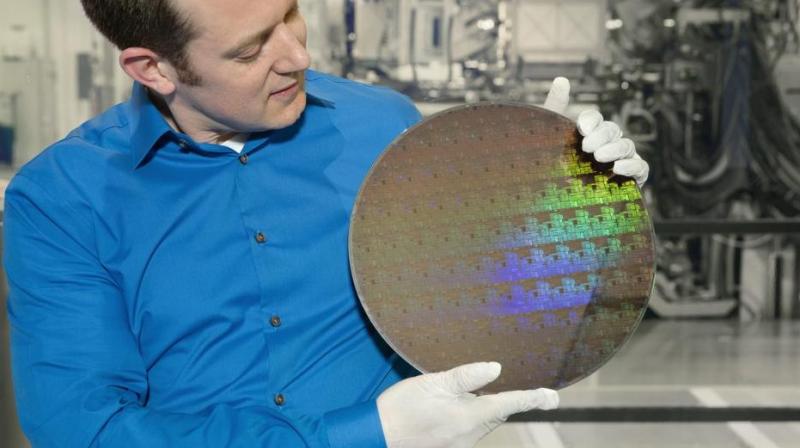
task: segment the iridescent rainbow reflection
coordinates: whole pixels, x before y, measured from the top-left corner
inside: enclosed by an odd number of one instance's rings
[[[354,280],[365,311],[381,334],[398,353],[422,371],[435,371],[478,360],[497,360],[504,364],[503,376],[486,390],[494,391],[534,387],[563,387],[595,371],[621,346],[640,321],[653,281],[653,248],[652,227],[634,181],[610,178],[609,166],[595,164],[578,150],[578,136],[573,123],[558,115],[528,106],[487,104],[456,109],[434,116],[406,133],[387,150],[366,179],[354,210],[350,235],[351,261]]]

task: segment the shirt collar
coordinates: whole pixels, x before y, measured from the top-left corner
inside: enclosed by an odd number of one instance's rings
[[[335,104],[330,93],[325,88],[324,83],[317,81],[324,76],[320,73],[310,69],[305,72],[306,83],[305,81],[305,89],[307,96],[311,101],[327,107],[333,107]]]
[[[134,82],[130,101],[132,116],[131,122],[132,130],[131,142],[132,146],[132,162],[135,169],[164,135],[172,132],[172,130],[156,106],[149,97],[147,89],[138,82]]]
[[[165,134],[173,134],[174,132],[149,96],[146,88],[138,82],[134,82],[130,102],[132,113],[131,123],[132,127],[132,135],[131,139],[132,149],[131,155],[134,168],[138,167],[145,158]],[[305,88],[309,104],[317,104],[327,108],[336,105],[322,84],[315,81],[323,76],[320,73],[312,70],[307,70]]]

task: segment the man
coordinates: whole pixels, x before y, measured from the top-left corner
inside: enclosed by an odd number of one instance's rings
[[[308,71],[306,29],[295,0],[82,0],[93,23],[121,49],[120,66],[136,81],[132,98],[79,127],[20,170],[6,193],[5,230],[14,377],[21,425],[36,447],[138,446],[469,447],[513,413],[557,406],[557,394],[549,390],[521,391],[478,397],[470,393],[493,381],[501,371],[497,363],[478,363],[402,380],[415,373],[388,349],[360,311],[349,277],[346,242],[349,215],[357,189],[374,159],[398,134],[421,118],[410,102],[394,92]],[[585,148],[604,161],[616,160],[615,171],[645,181],[647,166],[615,126],[594,112],[580,118]],[[557,81],[547,106],[561,110],[567,106],[568,84]]]

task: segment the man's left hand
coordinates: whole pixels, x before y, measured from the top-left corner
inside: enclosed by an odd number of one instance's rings
[[[595,110],[586,110],[580,114],[577,120],[577,127],[583,137],[582,150],[588,153],[592,153],[598,162],[609,163],[613,162],[613,173],[634,178],[640,187],[646,182],[649,172],[649,165],[637,154],[634,143],[631,139],[623,138],[622,130],[615,122],[605,121],[601,113]],[[566,78],[560,77],[554,80],[543,107],[557,113],[564,115],[569,104],[570,84]]]

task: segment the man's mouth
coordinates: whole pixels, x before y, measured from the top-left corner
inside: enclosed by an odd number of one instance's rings
[[[296,81],[289,85],[279,90],[274,91],[269,95],[278,95],[290,93],[298,86],[298,82]]]

